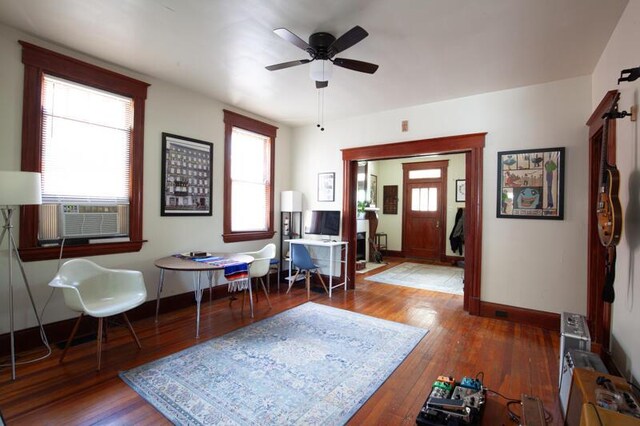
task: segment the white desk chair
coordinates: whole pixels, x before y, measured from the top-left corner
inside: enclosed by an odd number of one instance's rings
[[[65,302],[70,309],[81,313],[76,322],[58,362],[62,362],[70,345],[77,331],[81,320],[85,314],[98,318],[97,347],[97,369],[100,371],[103,329],[103,319],[107,317],[122,314],[130,332],[138,347],[142,348],[125,312],[138,306],[145,302],[147,295],[142,273],[138,271],[114,270],[104,268],[86,259],[73,259],[64,263],[53,280],[48,285],[52,287],[57,287],[62,289]]]

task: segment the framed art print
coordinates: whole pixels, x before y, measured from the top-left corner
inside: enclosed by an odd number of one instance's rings
[[[161,216],[212,216],[212,181],[213,147],[212,143],[162,132]]]
[[[466,183],[465,179],[456,179],[455,182],[455,201],[458,202],[465,202],[466,200]]]
[[[318,173],[318,201],[328,201],[332,202],[335,198],[335,173],[331,172],[325,173]]]
[[[553,219],[563,220],[564,178],[565,148],[561,148],[538,149],[498,152],[498,165],[497,218],[505,218]]]

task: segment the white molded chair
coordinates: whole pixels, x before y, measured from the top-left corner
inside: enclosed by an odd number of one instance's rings
[[[271,304],[268,295],[263,278],[265,276],[270,272],[270,265],[271,259],[275,258],[276,254],[276,247],[274,243],[269,243],[261,250],[254,252],[246,252],[242,254],[252,256],[255,260],[251,263],[250,270],[250,279],[256,279],[260,282],[270,308],[271,308]],[[256,284],[256,296],[257,294],[257,282]],[[244,298],[243,300],[243,306],[244,304]]]
[[[84,315],[92,316],[98,318],[97,347],[97,369],[100,371],[103,329],[103,319],[107,317],[122,314],[130,332],[138,347],[142,348],[125,312],[138,306],[145,302],[147,295],[142,273],[138,271],[106,269],[86,259],[72,259],[63,264],[49,286],[62,289],[65,302],[70,309],[81,313],[76,322],[58,362],[62,362],[70,345],[78,329],[80,322]]]

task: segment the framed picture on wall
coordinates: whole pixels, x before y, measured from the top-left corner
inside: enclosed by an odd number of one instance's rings
[[[330,202],[334,201],[335,191],[335,173],[331,172],[324,173],[318,173],[318,201],[326,202]]]
[[[377,176],[372,174],[370,174],[370,200],[369,200],[371,205],[376,206],[378,205],[377,200]]]
[[[515,218],[548,219],[562,220],[563,216],[565,147],[557,148],[498,152],[498,165],[497,218]]]
[[[456,191],[455,196],[456,202],[465,202],[466,200],[466,181],[463,179],[458,179],[455,181]]]
[[[213,147],[212,143],[162,132],[161,210],[161,216],[212,216],[212,179]]]

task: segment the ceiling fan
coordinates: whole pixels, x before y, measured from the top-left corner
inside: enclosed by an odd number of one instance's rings
[[[303,59],[267,66],[266,70],[273,71],[304,64],[311,63],[310,76],[316,83],[316,89],[326,88],[332,72],[332,65],[360,72],[372,74],[378,69],[378,65],[362,61],[343,58],[334,58],[335,55],[351,47],[366,38],[368,34],[361,26],[355,26],[337,39],[331,34],[324,32],[318,32],[311,35],[308,43],[287,29],[281,28],[273,30],[277,35],[310,54],[311,59]]]

